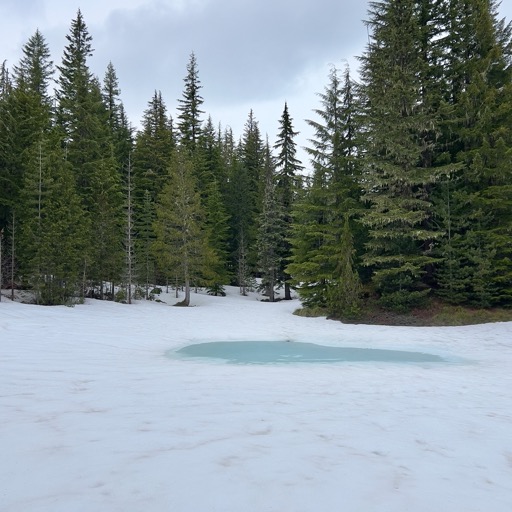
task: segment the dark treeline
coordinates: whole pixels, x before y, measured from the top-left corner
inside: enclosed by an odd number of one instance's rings
[[[370,3],[366,22],[369,38],[356,82],[347,69],[332,68],[309,124],[314,132],[307,148],[309,170],[298,160],[293,120],[285,103],[276,141],[263,137],[254,112],[250,112],[240,138],[206,116],[196,55],[191,54],[174,120],[159,90],[150,98],[138,131],[134,131],[125,113],[114,66],[110,63],[102,80],[92,74],[87,63],[93,52],[92,40],[80,10],[71,25],[61,63],[55,67],[43,35],[37,30],[25,45],[20,63],[9,70],[4,63],[0,76],[0,175],[1,285],[31,288],[39,304],[64,304],[87,296],[130,301],[133,296],[151,298],[154,285],[168,285],[185,290],[184,305],[189,304],[191,287],[205,287],[213,294],[222,294],[225,284],[237,284],[243,294],[258,278],[270,301],[290,297],[294,287],[307,307],[317,307],[338,318],[354,318],[371,302],[399,312],[424,305],[429,297],[461,305],[484,307],[512,306],[512,27],[499,17],[495,0],[389,0]]]

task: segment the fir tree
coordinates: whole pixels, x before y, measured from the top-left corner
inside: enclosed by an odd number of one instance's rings
[[[499,304],[510,304],[512,273],[510,244],[512,181],[510,161],[512,105],[510,99],[512,77],[511,58],[511,25],[497,19],[497,2],[467,1],[453,1],[450,6],[444,81],[449,92],[446,98],[454,114],[443,123],[443,141],[448,150],[447,155],[460,169],[437,187],[435,198],[437,220],[447,231],[437,251],[443,259],[437,271],[438,294],[455,303],[467,303],[484,307]]]
[[[7,225],[8,219],[12,217],[14,208],[20,208],[20,196],[23,186],[24,176],[29,166],[29,156],[35,143],[49,131],[51,122],[51,110],[48,87],[53,72],[52,63],[49,59],[49,50],[42,35],[37,31],[22,48],[23,56],[18,66],[15,66],[12,80],[6,76],[7,83],[4,89],[5,93],[0,97],[0,159],[0,228]]]
[[[285,227],[284,222],[283,206],[277,198],[276,189],[275,169],[269,146],[267,141],[265,156],[265,184],[263,204],[262,210],[259,221],[257,242],[258,252],[258,267],[261,274],[261,284],[270,302],[275,302],[275,288],[278,283],[280,269],[282,268],[282,259]]]
[[[328,307],[334,311],[339,309],[336,304],[331,304],[336,294],[332,292],[333,288],[340,285],[338,257],[346,250],[346,242],[342,235],[344,231],[347,217],[352,220],[361,209],[360,196],[360,176],[358,158],[356,147],[357,141],[356,135],[357,127],[354,112],[356,108],[351,79],[347,69],[342,80],[339,70],[333,68],[329,75],[329,82],[320,96],[322,107],[314,110],[319,119],[307,121],[314,129],[314,138],[309,141],[311,145],[307,150],[311,157],[314,172],[310,185],[294,208],[291,240],[292,246],[292,254],[287,269],[297,286],[301,298],[306,306]],[[356,230],[355,224],[351,220],[349,229]]]
[[[206,192],[206,197],[204,210],[205,214],[205,225],[208,235],[208,243],[215,255],[216,264],[211,265],[211,278],[212,282],[209,286],[209,293],[216,295],[223,293],[223,285],[228,283],[230,278],[229,265],[228,236],[229,238],[229,217],[226,210],[223,198],[216,180],[210,183]]]
[[[20,260],[23,274],[36,293],[36,303],[49,305],[69,303],[78,296],[85,263],[84,252],[88,241],[84,234],[88,232],[87,220],[82,209],[81,202],[76,192],[75,182],[69,163],[65,160],[58,137],[54,133],[46,138],[39,138],[37,145],[31,153],[30,164],[25,177],[19,219],[20,229],[19,252],[23,254]]]
[[[180,305],[189,306],[190,302],[190,290],[192,282],[208,284],[211,278],[211,267],[216,263],[214,254],[208,244],[207,232],[204,228],[203,214],[194,176],[192,163],[185,151],[177,151],[173,157],[170,169],[169,179],[159,197],[156,212],[157,216],[154,227],[156,238],[154,245],[154,249],[161,266],[166,270],[168,275],[176,275],[185,290],[185,296]]]
[[[367,108],[365,114],[366,135],[365,152],[365,199],[371,207],[365,213],[363,221],[370,231],[364,262],[373,269],[373,282],[381,297],[382,304],[395,309],[405,309],[420,302],[428,292],[423,280],[428,268],[437,261],[430,249],[440,234],[430,227],[432,209],[429,188],[439,177],[450,172],[454,168],[434,165],[431,157],[436,144],[432,137],[432,128],[438,125],[435,108],[425,91],[431,84],[421,79],[428,75],[429,63],[419,43],[422,39],[424,25],[429,23],[415,0],[372,2],[367,23],[372,38],[362,59],[361,74]]]
[[[289,114],[287,102],[285,104],[279,126],[279,131],[277,141],[274,147],[277,151],[276,166],[276,193],[283,209],[284,220],[283,241],[279,244],[281,252],[281,263],[279,271],[279,281],[284,282],[285,292],[284,300],[291,300],[291,294],[289,281],[290,277],[286,272],[286,264],[291,254],[291,248],[289,240],[291,233],[292,213],[293,205],[298,196],[298,192],[301,187],[301,178],[300,173],[303,168],[301,163],[296,156],[297,150],[294,138],[299,134],[293,128],[292,119]]]
[[[153,229],[153,221],[156,216],[155,205],[167,181],[170,163],[175,150],[175,144],[172,127],[172,120],[167,113],[167,108],[160,92],[155,92],[149,103],[142,120],[142,129],[137,133],[133,156],[134,215],[135,231],[139,234],[135,243],[135,252],[136,260],[144,267],[139,270],[140,275],[144,276],[146,297],[148,293],[149,283],[155,284],[158,279],[157,268],[153,253],[148,249],[155,236]]]
[[[201,86],[198,73],[197,61],[194,53],[191,53],[187,68],[187,74],[184,80],[185,85],[181,99],[178,99],[178,128],[180,144],[188,151],[190,155],[195,154],[201,132],[201,116],[204,112],[200,109],[204,101],[200,94]]]

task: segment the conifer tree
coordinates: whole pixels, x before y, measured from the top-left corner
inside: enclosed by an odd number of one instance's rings
[[[438,124],[437,112],[427,92],[431,83],[424,79],[429,75],[430,63],[420,44],[426,26],[431,22],[421,9],[423,3],[412,0],[397,2],[387,1],[371,3],[367,24],[371,37],[367,50],[361,58],[361,75],[367,108],[365,114],[366,139],[365,148],[365,199],[371,207],[365,213],[363,221],[370,231],[364,261],[373,271],[373,283],[381,297],[382,304],[390,308],[405,309],[420,302],[429,291],[423,282],[427,271],[437,261],[431,249],[440,234],[431,227],[432,206],[428,188],[440,177],[450,173],[454,167],[438,165],[431,160],[436,146],[432,131]]]
[[[155,284],[159,279],[157,267],[154,255],[149,248],[155,237],[153,229],[153,222],[156,216],[156,203],[168,179],[169,168],[172,156],[175,151],[175,143],[172,125],[172,120],[167,113],[167,108],[160,91],[155,91],[144,113],[142,121],[142,128],[136,135],[133,156],[134,217],[135,230],[139,235],[135,242],[135,258],[143,268],[139,268],[139,275],[144,277],[147,298],[150,284]]]
[[[106,109],[108,127],[113,146],[114,154],[120,173],[125,174],[121,171],[126,171],[133,144],[133,131],[127,119],[123,104],[120,98],[121,93],[117,76],[115,69],[111,61],[107,67],[103,83],[102,92],[103,101]]]
[[[178,122],[177,126],[179,134],[179,140],[182,147],[186,148],[190,155],[194,155],[198,144],[201,131],[201,116],[204,112],[200,109],[204,101],[200,94],[200,91],[202,87],[199,78],[197,60],[194,53],[191,53],[189,61],[187,65],[187,74],[184,80],[185,85],[181,99],[178,99]]]
[[[6,83],[4,88],[4,93],[0,98],[0,174],[0,228],[7,225],[8,219],[12,217],[15,208],[23,208],[20,201],[24,177],[29,165],[29,155],[35,143],[50,130],[51,116],[51,107],[48,86],[53,72],[52,63],[49,59],[49,51],[43,36],[37,31],[22,48],[23,55],[18,66],[14,66],[12,80],[5,75]],[[18,252],[18,258],[23,257],[22,253]]]
[[[289,241],[291,234],[292,213],[293,205],[298,195],[301,185],[301,178],[300,173],[303,168],[301,163],[296,156],[297,151],[295,139],[299,132],[294,131],[292,120],[289,114],[287,102],[285,105],[279,125],[279,131],[277,141],[274,147],[277,152],[276,163],[276,194],[283,208],[284,222],[283,240],[280,244],[281,256],[281,261],[278,280],[284,283],[285,291],[284,300],[291,300],[291,294],[289,281],[290,277],[286,272],[286,265],[291,253],[291,249]]]
[[[142,128],[137,134],[133,157],[134,184],[136,193],[136,205],[141,206],[146,189],[154,202],[158,197],[167,179],[168,169],[175,146],[172,125],[172,120],[167,113],[167,108],[160,91],[155,91],[153,97],[148,103],[148,107],[144,112],[142,123]]]
[[[337,295],[332,290],[341,284],[340,268],[338,259],[344,250],[353,251],[346,244],[347,235],[343,238],[342,234],[346,228],[346,218],[350,219],[349,225],[351,230],[356,229],[352,220],[361,209],[360,196],[360,176],[358,159],[356,134],[358,130],[354,114],[356,103],[352,89],[353,85],[347,68],[342,79],[338,69],[334,68],[330,71],[328,84],[320,95],[321,107],[314,110],[319,119],[307,121],[314,129],[314,138],[310,140],[310,147],[306,148],[311,157],[314,172],[309,186],[293,210],[292,238],[292,255],[287,269],[296,284],[303,303],[309,307],[317,306],[339,311],[338,306],[330,304]],[[348,261],[352,262],[352,252]]]
[[[224,285],[228,283],[230,278],[228,241],[229,235],[229,218],[220,189],[216,180],[213,180],[208,186],[204,209],[205,221],[205,225],[208,235],[208,242],[209,246],[214,253],[215,262],[211,266],[211,283],[208,287],[209,293],[215,295],[224,294]]]
[[[38,142],[31,151],[30,164],[25,175],[21,203],[23,207],[19,212],[19,252],[23,255],[20,259],[23,275],[36,293],[36,303],[48,305],[63,304],[74,301],[79,295],[82,275],[84,267],[84,253],[88,241],[83,234],[88,232],[87,219],[84,214],[80,199],[76,192],[74,177],[70,167],[60,146],[60,140],[57,133],[54,132],[47,137],[39,137]]]
[[[484,307],[499,304],[510,304],[512,296],[510,284],[512,278],[511,253],[509,241],[511,228],[511,167],[510,162],[512,105],[510,99],[512,77],[511,58],[511,25],[497,19],[497,1],[455,1],[450,4],[444,81],[447,92],[446,100],[452,109],[453,115],[443,123],[443,141],[448,150],[448,157],[460,166],[458,172],[443,180],[436,189],[435,202],[438,222],[444,227],[446,233],[436,251],[443,258],[436,275],[439,295],[454,303],[467,303]]]
[[[170,169],[169,178],[160,195],[156,210],[156,219],[154,227],[156,238],[154,245],[154,250],[162,268],[166,270],[168,275],[176,275],[185,290],[185,296],[180,305],[190,306],[190,289],[192,283],[209,285],[212,265],[217,264],[215,256],[208,243],[208,234],[205,228],[199,195],[197,191],[192,162],[185,149],[174,153]]]
[[[90,71],[88,61],[93,52],[91,43],[92,39],[79,9],[76,17],[71,23],[70,31],[67,37],[68,43],[64,50],[57,90],[57,124],[62,131],[67,160],[72,166],[78,189],[85,210],[91,218],[87,259],[87,270],[86,279],[91,285],[99,287],[99,296],[103,296],[105,282],[110,282],[112,287],[115,280],[119,280],[122,271],[123,251],[123,220],[121,178],[115,152],[112,134],[109,124],[110,118],[102,94],[100,82]]]
[[[245,125],[243,135],[238,154],[238,164],[235,168],[238,175],[233,177],[230,184],[232,189],[231,210],[231,219],[238,223],[234,225],[235,238],[240,243],[242,230],[245,247],[246,262],[251,273],[256,266],[257,258],[256,240],[258,220],[262,209],[264,185],[264,148],[260,132],[259,125],[251,109]],[[238,245],[235,253],[239,252]]]
[[[265,153],[265,184],[263,204],[259,220],[257,243],[258,253],[258,269],[261,274],[261,284],[270,302],[275,302],[275,288],[278,282],[282,265],[285,225],[284,210],[283,206],[277,197],[276,188],[275,166],[268,142],[267,142]]]

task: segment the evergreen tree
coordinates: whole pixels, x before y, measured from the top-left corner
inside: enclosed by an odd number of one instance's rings
[[[88,241],[83,234],[88,232],[87,221],[82,208],[80,199],[76,192],[74,177],[69,164],[65,159],[56,132],[45,138],[40,137],[37,144],[31,152],[30,164],[25,175],[19,214],[19,248],[22,273],[36,293],[36,303],[48,305],[63,304],[75,300],[78,295],[85,264],[84,253]]]
[[[240,278],[240,259],[243,254],[244,266],[244,281],[248,278],[250,264],[249,261],[249,240],[253,240],[252,236],[249,236],[253,229],[254,217],[253,202],[251,198],[253,191],[248,173],[242,162],[241,149],[239,145],[232,153],[228,168],[227,212],[229,217],[230,233],[230,246],[231,267],[236,275]]]
[[[237,175],[232,177],[230,184],[232,189],[231,218],[235,222],[234,227],[235,239],[238,243],[234,253],[239,253],[242,230],[245,246],[246,262],[251,273],[255,268],[257,261],[257,252],[256,243],[258,220],[262,209],[264,185],[264,148],[258,123],[251,109],[244,128],[244,132],[238,154],[238,164],[234,169]]]
[[[354,242],[348,213],[345,220],[342,232],[340,238],[340,243],[336,245],[336,249],[333,253],[333,259],[336,265],[334,274],[335,276],[329,283],[327,290],[327,306],[329,315],[336,318],[352,320],[358,317],[361,311],[362,301],[362,288],[360,278],[354,264]]]
[[[510,162],[512,105],[511,100],[511,25],[497,19],[497,1],[454,1],[450,4],[444,81],[448,92],[446,99],[452,109],[453,115],[443,123],[443,141],[448,150],[446,158],[459,165],[459,170],[437,186],[435,198],[437,221],[447,230],[436,252],[443,258],[437,272],[438,294],[452,302],[486,306],[511,303],[512,266],[509,240],[511,229],[511,167]]]
[[[115,152],[110,124],[110,113],[105,105],[99,81],[89,70],[88,59],[92,54],[91,38],[80,10],[71,24],[70,32],[67,36],[68,44],[64,50],[57,90],[57,124],[62,131],[67,160],[72,166],[85,211],[91,217],[87,261],[87,277],[91,285],[99,287],[99,296],[103,298],[105,281],[112,284],[120,278],[124,254],[122,245],[124,224],[123,220],[121,178]]]
[[[78,183],[80,188],[84,188],[88,181],[81,166],[88,161],[91,153],[89,145],[94,145],[96,141],[91,141],[91,120],[90,95],[93,76],[89,69],[88,58],[93,55],[92,40],[80,10],[78,10],[76,18],[72,20],[69,33],[66,37],[68,43],[65,47],[61,65],[57,67],[60,73],[56,95],[58,103],[57,108],[57,124],[62,128],[66,151],[66,155],[78,174]]]
[[[0,97],[0,170],[0,228],[7,226],[8,220],[13,217],[14,208],[23,208],[20,202],[24,176],[29,166],[30,153],[34,144],[50,130],[51,109],[48,86],[53,71],[48,48],[42,35],[37,31],[22,48],[23,56],[18,66],[15,66],[12,81],[7,76],[7,72],[3,73],[7,82],[2,88],[4,92]],[[18,252],[18,258],[24,255]]]
[[[431,249],[440,234],[431,227],[432,206],[429,189],[439,177],[452,171],[453,167],[434,164],[431,157],[435,149],[432,128],[438,125],[437,113],[428,93],[430,83],[423,78],[429,75],[429,61],[426,57],[421,44],[424,28],[431,20],[424,16],[423,3],[412,0],[372,2],[367,23],[372,38],[362,59],[361,75],[366,103],[365,122],[366,131],[365,156],[365,198],[371,208],[365,212],[364,223],[370,230],[364,262],[373,269],[373,282],[385,306],[397,309],[405,309],[420,302],[429,291],[423,282],[427,271],[436,261]]]
[[[138,213],[136,228],[135,253],[135,257],[137,269],[138,282],[144,286],[146,301],[150,298],[149,290],[151,284],[156,284],[156,273],[155,260],[152,248],[156,236],[154,232],[153,227],[156,217],[155,207],[149,191],[145,189],[143,202],[141,210]]]
[[[167,108],[160,92],[155,92],[149,103],[142,120],[142,129],[137,133],[133,155],[134,218],[135,230],[139,235],[135,242],[135,257],[140,264],[139,275],[144,277],[146,296],[148,296],[149,283],[156,284],[159,278],[155,258],[149,248],[155,237],[153,230],[153,222],[156,217],[155,205],[168,179],[169,166],[175,149],[175,144],[172,126],[172,120],[167,113]]]
[[[338,69],[333,68],[329,75],[329,82],[320,96],[322,106],[314,111],[319,119],[307,121],[314,129],[314,138],[309,141],[311,145],[307,150],[312,157],[313,175],[311,182],[301,199],[297,201],[293,210],[293,218],[291,242],[292,246],[292,255],[287,269],[296,284],[303,303],[309,307],[319,306],[339,313],[339,306],[333,303],[337,294],[332,290],[342,285],[341,269],[338,259],[347,249],[348,235],[343,236],[347,219],[354,218],[361,209],[360,196],[360,166],[357,151],[357,123],[355,117],[356,102],[348,69],[342,78]],[[349,224],[351,231],[357,229],[352,219]]]
[[[174,153],[170,169],[169,180],[164,187],[160,195],[156,210],[156,219],[154,227],[156,238],[154,245],[154,249],[161,266],[167,270],[168,276],[173,272],[178,277],[179,283],[183,285],[185,290],[185,298],[179,305],[190,306],[190,289],[192,283],[208,285],[211,279],[211,267],[217,263],[214,253],[208,245],[208,234],[205,228],[203,214],[194,176],[192,162],[184,149]]]
[[[154,95],[148,103],[148,107],[144,113],[142,121],[142,129],[137,133],[133,157],[134,184],[136,193],[136,205],[141,206],[146,189],[154,202],[162,190],[167,179],[168,169],[175,146],[172,125],[172,120],[167,113],[167,107],[160,92],[155,91]]]
[[[202,87],[199,79],[198,72],[197,61],[194,53],[191,53],[187,68],[187,74],[184,80],[185,85],[181,99],[178,99],[178,128],[180,144],[189,151],[189,155],[194,155],[196,150],[201,132],[201,126],[202,122],[200,117],[204,112],[200,109],[204,101],[200,94],[200,91]]]
[[[283,209],[284,223],[283,239],[280,244],[281,254],[281,262],[278,280],[284,282],[285,292],[284,300],[291,300],[291,294],[289,281],[290,277],[286,272],[286,264],[291,255],[291,248],[289,240],[291,233],[292,213],[293,205],[297,197],[299,189],[301,188],[301,178],[300,173],[303,167],[296,156],[297,151],[295,139],[299,132],[294,131],[292,121],[288,111],[288,106],[286,102],[284,108],[280,121],[278,137],[274,147],[277,151],[276,168],[276,192]]]
[[[44,37],[37,29],[35,35],[31,36],[22,49],[23,56],[19,62],[18,66],[14,66],[14,78],[17,86],[38,96],[42,103],[49,105],[51,100],[48,90],[52,76],[54,72],[50,51]]]
[[[269,145],[267,140],[265,156],[265,185],[262,211],[260,215],[258,230],[257,247],[258,245],[258,265],[262,280],[261,284],[270,302],[275,302],[275,288],[278,283],[280,269],[282,268],[282,260],[285,226],[284,209],[277,197],[276,190],[275,168]]]
[[[220,134],[215,128],[211,117],[210,116],[200,134],[195,160],[198,167],[197,172],[199,190],[203,199],[207,196],[206,191],[214,181],[220,189],[226,191],[227,181],[227,170],[222,158],[222,140]]]
[[[205,214],[205,224],[208,235],[208,243],[214,253],[216,263],[211,265],[211,283],[209,286],[209,293],[216,295],[223,294],[223,285],[228,283],[230,278],[229,265],[228,236],[229,238],[229,217],[226,210],[223,198],[216,180],[210,183],[206,192],[206,197],[204,210]]]
[[[133,147],[133,138],[132,129],[127,119],[123,104],[120,98],[120,90],[117,75],[113,64],[109,62],[105,75],[103,83],[102,92],[103,101],[106,108],[108,127],[113,146],[114,154],[120,172],[127,169],[127,164]]]

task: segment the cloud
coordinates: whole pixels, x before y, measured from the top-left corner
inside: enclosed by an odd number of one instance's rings
[[[136,90],[150,98],[155,89],[162,90],[165,99],[172,104],[180,97],[189,56],[193,50],[196,54],[205,100],[214,104],[228,107],[268,101],[274,98],[294,94],[301,83],[301,76],[317,65],[352,57],[360,48],[365,29],[361,23],[366,7],[362,2],[333,2],[329,0],[318,0],[314,3],[285,0],[255,2],[246,0],[200,0],[193,2],[152,2],[130,9],[125,8],[112,11],[102,26],[91,30],[96,50],[96,58],[100,57],[102,68],[111,59],[118,72],[124,92]],[[351,9],[351,17],[345,15]]]

